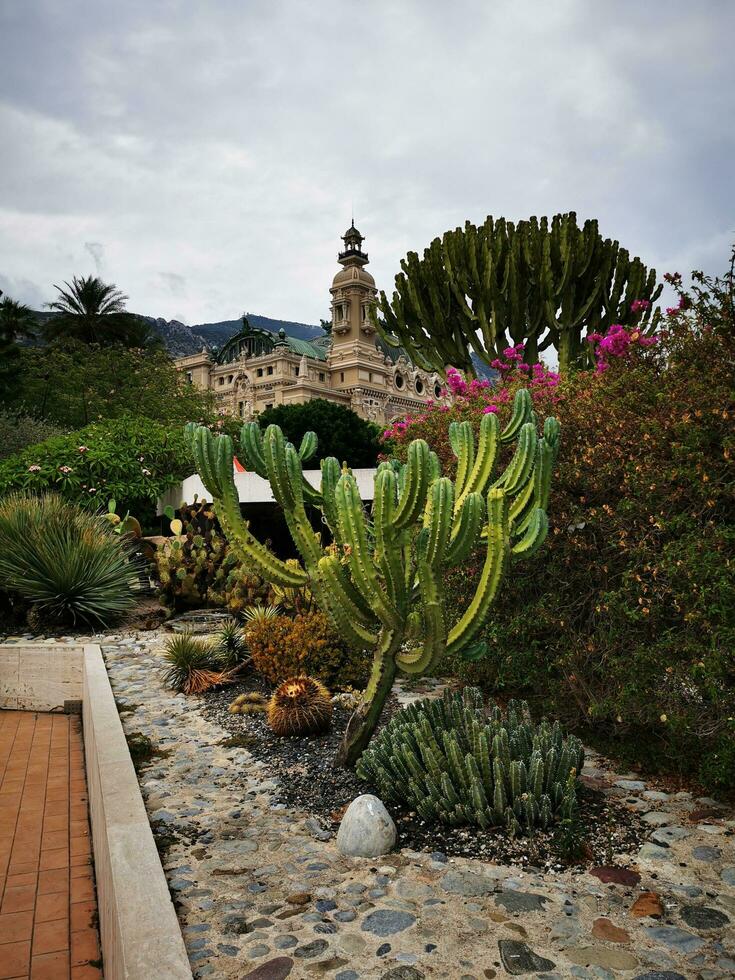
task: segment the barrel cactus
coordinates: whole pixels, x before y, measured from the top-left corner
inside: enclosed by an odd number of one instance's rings
[[[317,734],[325,732],[330,726],[332,714],[331,694],[324,685],[316,679],[306,676],[301,676],[286,680],[275,690],[267,709],[269,725],[275,734],[282,736]]]
[[[248,468],[269,480],[301,558],[301,563],[283,562],[253,536],[242,516],[233,474],[232,439],[191,423],[185,430],[201,477],[214,499],[217,516],[233,551],[253,573],[280,587],[310,588],[317,604],[331,619],[342,638],[357,651],[370,651],[372,670],[361,702],[350,720],[338,757],[340,764],[353,765],[370,740],[398,670],[415,675],[435,668],[445,654],[477,656],[479,635],[487,621],[509,560],[533,557],[545,540],[551,476],[559,442],[559,422],[547,417],[540,436],[528,390],[517,392],[510,421],[502,431],[494,413],[483,416],[477,443],[470,422],[452,422],[449,432],[457,463],[455,480],[442,476],[439,460],[422,439],[409,445],[406,463],[382,462],[377,468],[371,512],[364,507],[355,477],[332,456],[321,461],[321,489],[315,489],[303,476],[302,463],[316,453],[316,435],[307,432],[298,450],[286,441],[280,427],[271,424],[263,435],[256,422],[242,427],[241,444]],[[445,570],[463,561],[481,543],[486,555],[477,589],[456,624],[448,623],[445,609],[443,579]],[[306,506],[318,507],[333,540],[326,547],[308,519]],[[493,474],[502,445],[515,443],[515,451],[500,475]]]
[[[575,736],[564,737],[558,722],[533,725],[526,702],[510,701],[506,715],[495,705],[486,712],[480,691],[466,687],[461,694],[446,693],[443,699],[425,699],[400,710],[363,753],[357,765],[357,773],[376,787],[383,799],[407,805],[427,821],[453,825],[506,826],[511,833],[548,827],[557,820],[570,819],[576,806],[576,792],[584,755],[582,744]]]

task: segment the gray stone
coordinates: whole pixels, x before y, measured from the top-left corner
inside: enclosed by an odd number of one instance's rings
[[[721,877],[722,881],[729,885],[735,886],[735,866],[723,868],[721,873]]]
[[[690,836],[691,832],[682,827],[662,827],[653,832],[651,836],[651,840],[660,845],[666,847],[677,841],[682,840]]]
[[[633,980],[686,980],[686,978],[681,974],[677,972],[665,971],[649,971],[645,973],[637,975]]]
[[[380,980],[424,980],[425,974],[416,968],[411,966],[402,966],[392,969],[381,975]]]
[[[507,911],[514,912],[524,912],[539,911],[543,910],[544,902],[548,901],[547,897],[533,893],[528,893],[508,890],[500,894],[495,897],[495,903],[504,907]]]
[[[356,971],[352,970],[345,970],[340,972],[335,976],[335,980],[359,980],[359,975]]]
[[[642,820],[652,826],[663,826],[675,823],[676,819],[675,814],[665,811],[652,811],[643,815]]]
[[[304,959],[309,959],[319,955],[325,951],[328,947],[328,942],[324,940],[316,940],[308,944],[299,947],[295,950],[294,955],[299,958]]]
[[[502,963],[507,972],[512,975],[520,975],[536,973],[554,968],[556,964],[549,960],[538,955],[525,943],[514,940],[499,940],[498,944]]]
[[[286,934],[277,937],[274,941],[274,946],[279,949],[285,949],[292,948],[298,944],[298,941],[296,937],[290,934]]]
[[[712,863],[718,860],[723,855],[720,849],[716,847],[705,845],[692,848],[692,855],[696,860],[708,863]]]
[[[396,843],[396,827],[386,808],[378,798],[370,794],[363,794],[352,801],[342,819],[337,836],[337,846],[341,853],[351,856],[368,857],[375,857],[389,852]]]
[[[704,906],[689,905],[682,908],[680,914],[685,923],[691,927],[700,930],[718,929],[728,924],[730,920],[728,916],[723,912]]]
[[[361,930],[382,937],[389,936],[407,929],[415,923],[415,916],[407,912],[389,909],[379,909],[368,914],[361,924]]]
[[[656,801],[662,801],[666,800],[670,798],[670,794],[664,792],[647,790],[642,794],[645,799]]]
[[[445,891],[467,897],[488,895],[496,890],[498,880],[506,875],[503,869],[484,868],[482,873],[473,873],[460,869],[450,869],[440,883]]]
[[[644,928],[645,933],[655,942],[662,943],[674,949],[684,952],[693,952],[697,950],[704,944],[703,940],[694,935],[676,927],[668,926],[657,926]]]
[[[345,923],[353,921],[356,917],[356,913],[352,910],[343,910],[335,913],[334,918],[335,920],[340,922]]]
[[[633,792],[645,791],[645,783],[637,780],[620,779],[615,781],[614,786]]]
[[[268,954],[270,950],[268,946],[264,944],[258,944],[248,948],[246,952],[246,956],[251,959],[255,959]]]
[[[669,852],[668,846],[662,847],[657,844],[648,842],[642,846],[638,853],[639,859],[655,861],[665,861],[669,862],[673,861],[673,857]]]

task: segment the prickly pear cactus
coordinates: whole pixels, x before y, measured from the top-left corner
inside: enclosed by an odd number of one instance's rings
[[[564,737],[558,722],[533,725],[526,702],[511,701],[504,715],[496,705],[485,711],[480,690],[466,687],[461,694],[445,693],[444,699],[425,699],[400,710],[363,753],[357,765],[358,774],[377,788],[382,798],[410,806],[426,820],[452,825],[474,824],[484,828],[504,824],[512,835],[527,829],[546,828],[559,819],[570,819],[576,807],[576,792],[584,758],[582,743],[574,736]]]
[[[172,520],[171,525],[174,536],[158,547],[155,558],[160,584],[160,602],[174,611],[205,606],[225,606],[235,615],[254,602],[267,599],[269,590],[262,580],[247,572],[240,561],[231,553],[225,538],[218,529],[213,505],[205,500],[181,508],[181,519]]]

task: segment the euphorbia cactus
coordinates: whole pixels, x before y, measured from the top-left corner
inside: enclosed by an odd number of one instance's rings
[[[233,446],[230,438],[193,425],[186,427],[200,475],[215,501],[217,515],[234,551],[254,572],[278,586],[298,587],[309,584],[316,600],[351,646],[373,652],[370,681],[347,729],[337,761],[352,766],[370,740],[398,670],[416,675],[435,667],[445,654],[474,653],[510,557],[527,558],[534,554],[546,538],[550,479],[559,441],[559,424],[549,417],[539,438],[529,392],[523,388],[516,395],[511,419],[502,433],[494,413],[483,416],[477,446],[469,421],[450,424],[450,440],[458,464],[454,481],[441,475],[439,460],[422,439],[410,443],[406,464],[382,462],[377,469],[371,514],[364,508],[354,476],[332,456],[321,461],[321,486],[318,492],[303,478],[302,463],[316,452],[316,437],[308,433],[298,452],[274,424],[262,435],[256,422],[242,427],[242,442],[249,468],[270,481],[274,497],[281,506],[303,564],[283,561],[253,537],[241,515],[233,473]],[[482,540],[486,558],[477,588],[460,620],[450,626],[444,606],[443,572],[463,561]],[[319,507],[335,543],[326,548],[308,521],[306,503]],[[493,472],[500,445],[516,441],[515,452],[502,473],[493,481]]]

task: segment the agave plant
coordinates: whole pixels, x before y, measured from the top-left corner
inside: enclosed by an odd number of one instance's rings
[[[284,614],[280,606],[271,604],[263,606],[259,604],[250,606],[243,610],[242,617],[247,625],[259,624],[263,622],[267,622]]]
[[[0,580],[5,588],[30,604],[37,620],[51,624],[75,624],[80,621],[94,627],[105,626],[124,615],[135,605],[138,582],[138,565],[126,540],[114,534],[104,517],[92,514],[54,494],[35,496],[20,493],[10,495],[0,502]]]
[[[163,674],[164,683],[175,691],[186,694],[201,694],[212,688],[231,681],[231,672],[223,671],[217,646],[204,639],[185,632],[173,636],[168,640],[164,651],[163,658],[167,665]]]

